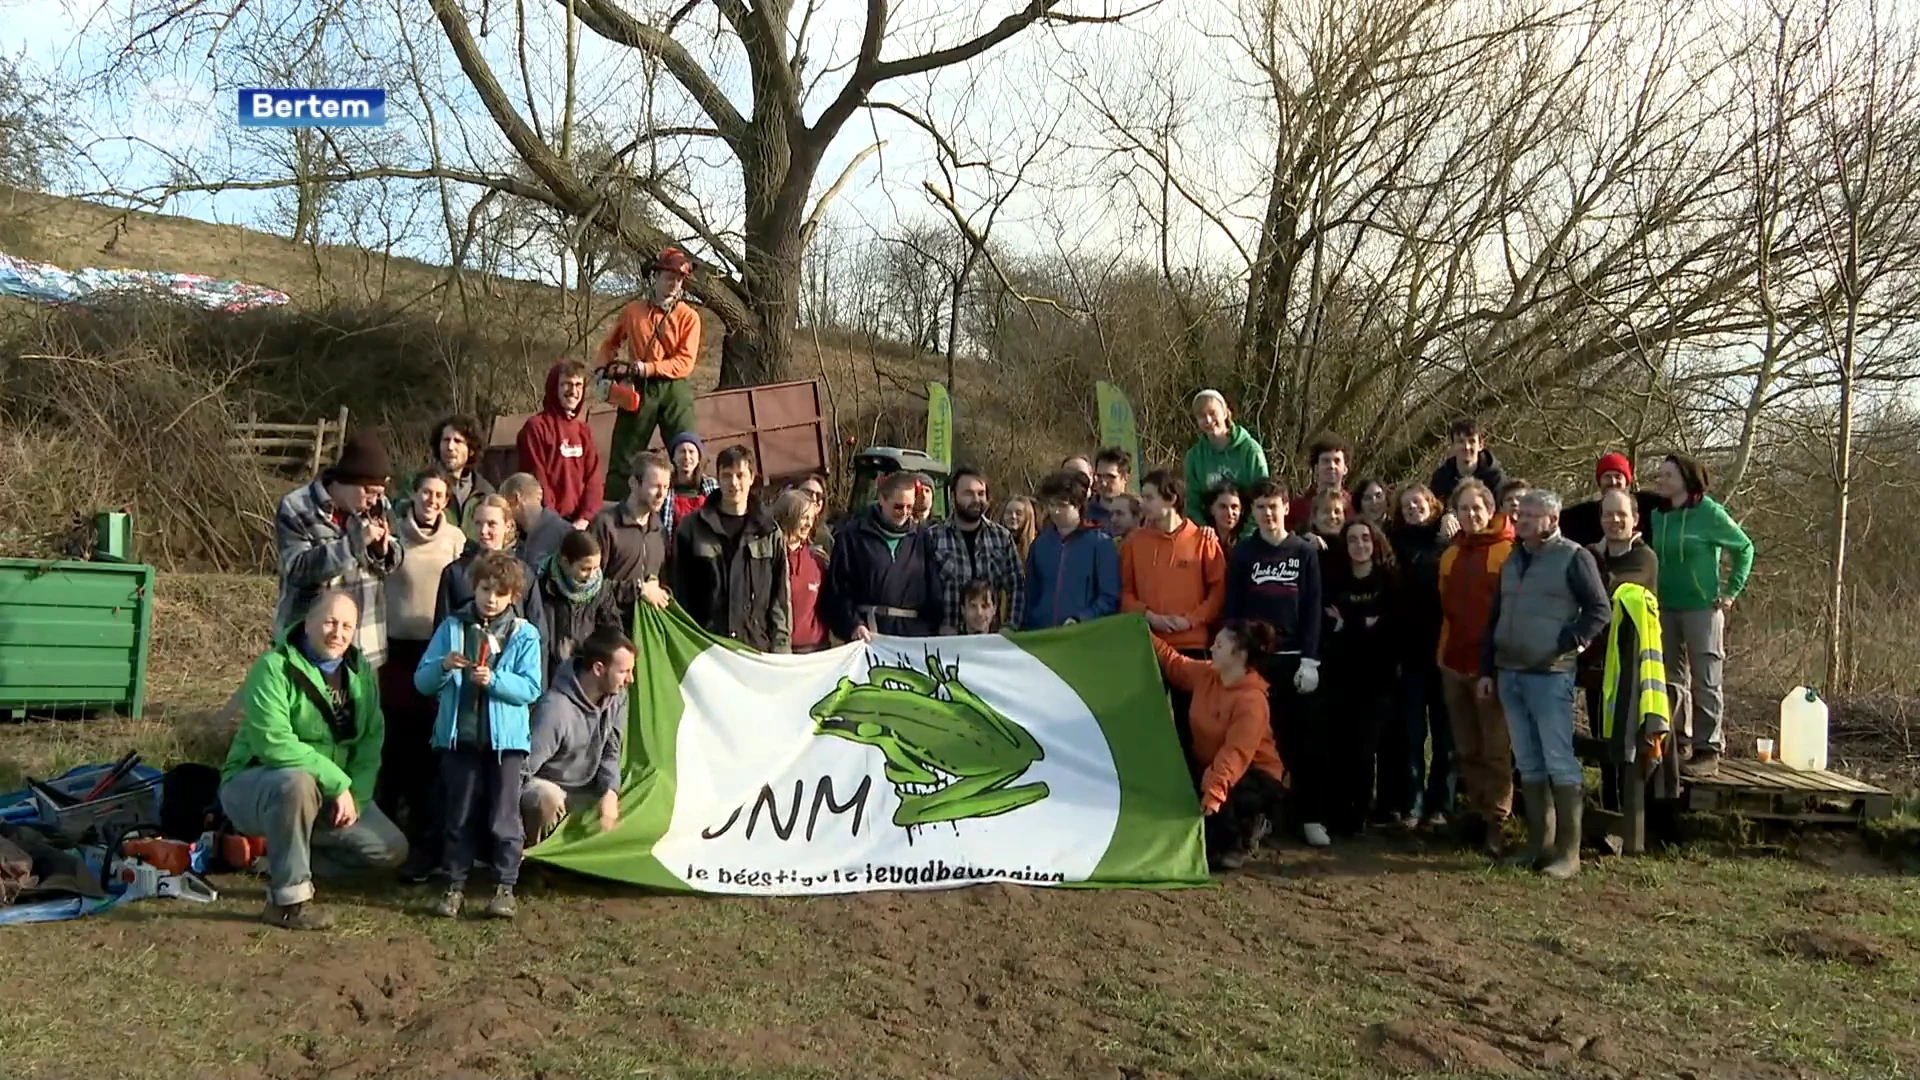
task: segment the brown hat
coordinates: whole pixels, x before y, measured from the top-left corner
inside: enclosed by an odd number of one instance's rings
[[[391,473],[391,462],[385,447],[373,430],[362,429],[349,435],[344,442],[338,459],[330,471],[333,479],[343,483],[372,485],[387,483]]]

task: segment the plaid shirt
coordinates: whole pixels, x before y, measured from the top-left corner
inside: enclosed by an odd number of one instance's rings
[[[677,519],[675,504],[675,495],[685,497],[685,493],[681,492],[677,489],[670,489],[667,499],[661,511],[661,518],[666,540],[670,547]],[[718,481],[711,476],[699,478],[698,494],[703,503],[706,497],[718,489]]]
[[[363,547],[358,522],[350,519],[344,528],[334,522],[334,506],[322,483],[317,481],[284,495],[277,508],[274,525],[279,575],[279,592],[275,620],[276,635],[305,618],[309,607],[322,591],[336,588],[352,594],[361,608],[355,642],[370,667],[378,668],[388,652],[383,578],[400,565],[404,552],[396,537],[391,539],[383,556],[374,556]],[[383,507],[391,517],[391,507],[383,501]]]
[[[1004,626],[1021,626],[1025,600],[1025,576],[1012,533],[1005,527],[991,520],[982,520],[974,548],[969,549],[961,529],[951,520],[927,527],[941,592],[940,632],[944,634],[959,633],[964,625],[962,597],[967,584],[978,579],[986,579],[991,583],[1003,613]]]

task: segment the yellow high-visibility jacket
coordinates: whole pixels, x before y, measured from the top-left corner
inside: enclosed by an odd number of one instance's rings
[[[1645,735],[1670,732],[1671,713],[1662,647],[1659,604],[1654,594],[1642,585],[1626,582],[1614,589],[1603,679],[1604,703],[1600,738],[1611,745],[1621,761],[1633,761]]]

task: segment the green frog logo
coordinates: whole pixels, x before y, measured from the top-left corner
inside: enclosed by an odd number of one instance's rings
[[[1047,798],[1050,788],[1042,781],[1013,786],[1035,762],[1045,759],[1044,749],[1026,730],[981,700],[958,679],[959,665],[943,666],[938,655],[928,654],[924,673],[902,661],[898,664],[872,664],[865,684],[842,676],[835,688],[810,709],[816,733],[879,749],[885,758],[883,773],[900,798],[892,822],[910,832],[917,827],[1004,814]]]

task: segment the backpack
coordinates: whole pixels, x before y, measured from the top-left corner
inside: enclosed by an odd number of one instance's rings
[[[174,840],[197,842],[207,831],[215,831],[224,818],[217,799],[222,776],[218,769],[204,764],[182,763],[167,770],[162,779],[159,823],[161,835]]]

